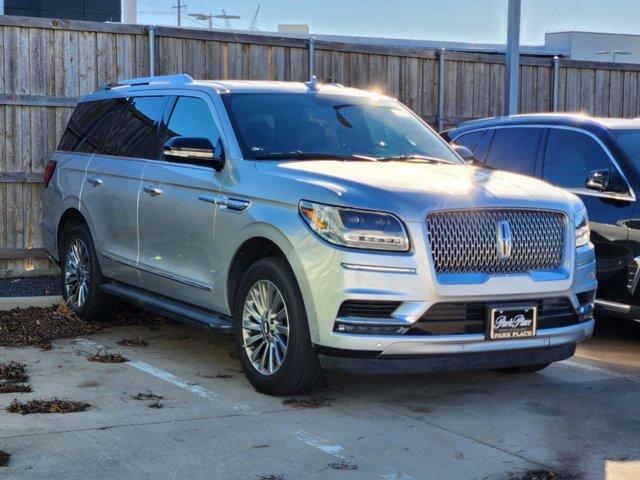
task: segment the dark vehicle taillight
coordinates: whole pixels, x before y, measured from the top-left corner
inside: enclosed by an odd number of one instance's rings
[[[45,188],[47,187],[52,177],[56,167],[57,162],[53,160],[52,160],[47,163],[47,164],[44,171],[43,179]]]

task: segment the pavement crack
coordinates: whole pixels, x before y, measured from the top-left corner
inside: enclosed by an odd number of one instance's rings
[[[145,422],[140,422],[112,425],[106,425],[91,427],[72,429],[49,431],[45,432],[29,433],[14,435],[0,435],[0,439],[4,439],[23,438],[70,433],[107,430],[122,428],[137,427],[141,427],[153,425],[160,425],[170,423],[175,423],[195,421],[209,420],[239,417],[252,416],[252,413],[231,413],[222,415],[213,415],[198,417],[179,419],[173,419]],[[290,409],[281,409],[261,412],[261,415],[267,415],[285,413],[289,413]]]

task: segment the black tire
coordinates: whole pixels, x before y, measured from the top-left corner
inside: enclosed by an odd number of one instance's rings
[[[249,268],[243,277],[239,286],[234,309],[234,329],[237,354],[245,374],[252,385],[260,392],[271,395],[280,396],[306,393],[313,389],[319,382],[322,372],[317,356],[312,347],[306,313],[301,293],[291,268],[284,259],[277,257],[268,257],[258,261]],[[255,284],[265,280],[276,286],[285,304],[288,318],[288,345],[280,367],[272,374],[260,373],[252,363],[244,347],[242,318],[245,304],[250,291]]]
[[[71,309],[79,316],[90,322],[109,322],[116,316],[119,302],[114,298],[105,294],[99,290],[100,285],[104,283],[104,279],[98,261],[91,235],[86,224],[78,224],[63,232],[61,258],[61,285],[64,299]],[[79,240],[86,246],[88,256],[88,270],[89,286],[85,301],[79,306],[74,305],[69,299],[69,294],[65,280],[65,274],[68,258],[72,245]]]
[[[548,363],[539,364],[533,365],[521,366],[511,367],[499,369],[496,371],[506,374],[520,374],[533,373],[541,370],[549,366],[550,362]]]

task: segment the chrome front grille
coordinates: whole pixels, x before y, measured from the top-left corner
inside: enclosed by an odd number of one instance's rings
[[[515,274],[539,270],[555,270],[561,265],[563,258],[565,232],[567,224],[567,217],[564,213],[556,211],[517,209],[478,209],[476,210],[454,210],[433,212],[427,215],[428,234],[435,267],[437,273],[452,273]],[[503,232],[498,232],[506,222],[510,231],[510,247],[505,255]]]

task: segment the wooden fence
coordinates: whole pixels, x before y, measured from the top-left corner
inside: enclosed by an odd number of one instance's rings
[[[150,63],[158,75],[185,72],[196,78],[303,81],[308,79],[310,64],[309,40],[251,33],[243,34],[156,26],[154,48],[150,50],[148,29],[144,26],[0,16],[0,195],[0,276],[18,275],[28,271],[43,272],[55,266],[44,255],[40,234],[42,173],[51,151],[55,148],[78,97],[116,79],[150,75]],[[446,52],[441,62],[439,50],[315,41],[312,68],[319,80],[381,91],[396,97],[434,125],[451,126],[465,120],[502,114],[504,99],[504,54]],[[582,111],[600,116],[631,117],[640,115],[639,65],[561,60],[555,70],[552,58],[523,56],[521,60],[520,112],[551,111],[555,103],[558,111]],[[444,65],[443,99],[439,98],[440,65]],[[149,51],[155,51],[154,61],[150,62]]]

